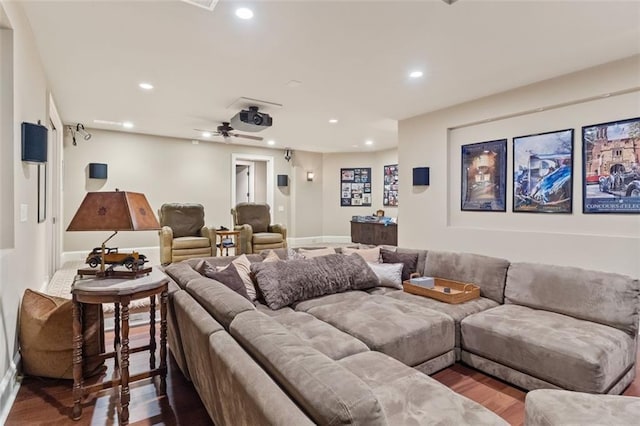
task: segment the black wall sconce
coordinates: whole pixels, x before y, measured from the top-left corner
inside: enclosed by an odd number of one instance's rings
[[[47,147],[48,129],[40,124],[40,120],[37,124],[23,122],[21,129],[22,133],[21,144],[22,142],[22,153],[21,157],[22,161],[32,163],[47,163]]]
[[[277,175],[277,186],[280,187],[287,187],[288,185],[288,175]]]
[[[417,167],[413,169],[413,186],[427,186],[430,184],[430,180],[429,167]]]
[[[108,173],[108,168],[107,164],[101,163],[89,163],[89,178],[96,179],[107,179]]]

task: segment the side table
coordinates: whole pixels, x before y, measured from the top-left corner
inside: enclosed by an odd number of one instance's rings
[[[159,395],[166,394],[167,355],[166,349],[167,333],[167,307],[168,279],[164,273],[154,268],[149,275],[133,279],[105,278],[77,279],[72,286],[73,312],[73,390],[74,406],[72,412],[72,419],[79,420],[82,414],[81,399],[86,395],[99,390],[120,386],[120,396],[119,419],[121,424],[128,425],[130,392],[128,383],[160,375]],[[83,329],[81,312],[84,304],[102,304],[105,303],[115,303],[114,332],[114,351],[97,355],[103,359],[114,358],[114,368],[118,377],[112,380],[84,387],[82,368],[84,359],[83,348]],[[150,345],[134,348],[129,348],[129,305],[130,301],[150,297]],[[129,354],[146,350],[150,350],[149,370],[132,376],[129,373]],[[156,295],[160,295],[160,362],[157,369],[155,357],[156,346],[155,331]]]
[[[226,253],[228,257],[228,248],[235,248],[237,253],[237,248],[240,247],[239,239],[240,237],[240,231],[234,231],[228,230],[224,231],[220,230],[216,230],[216,245],[219,249],[220,255],[221,257],[223,254],[223,250],[226,249]],[[231,239],[233,245],[224,245],[223,241],[227,239]]]

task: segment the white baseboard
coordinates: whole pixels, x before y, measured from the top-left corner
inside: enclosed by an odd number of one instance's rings
[[[314,245],[326,243],[335,243],[346,244],[351,243],[351,236],[313,236],[311,237],[287,238],[287,242],[290,247],[299,247],[307,245]]]
[[[10,364],[8,370],[0,382],[0,424],[5,424],[11,408],[20,388],[20,382],[17,375],[18,368],[17,367],[20,363],[20,353],[16,353],[13,360]]]
[[[136,251],[145,255],[149,261],[150,265],[160,265],[160,250],[158,246],[153,247],[119,248],[119,251],[123,252],[132,251]],[[63,252],[61,257],[62,265],[69,261],[84,261],[91,249],[81,251],[73,251]]]

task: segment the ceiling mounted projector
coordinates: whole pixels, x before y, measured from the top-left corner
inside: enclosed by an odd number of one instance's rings
[[[269,114],[258,112],[258,107],[252,106],[247,110],[242,110],[230,119],[230,125],[237,130],[248,132],[257,132],[265,129],[271,126],[273,121]]]

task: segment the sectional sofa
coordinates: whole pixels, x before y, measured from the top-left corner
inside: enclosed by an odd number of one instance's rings
[[[342,274],[339,267],[324,267],[326,276],[338,275],[344,284],[310,299],[296,300],[279,309],[251,301],[195,270],[202,260],[194,259],[167,266],[166,271],[170,277],[169,346],[182,372],[191,379],[214,423],[222,424],[506,424],[500,417],[456,393],[427,376],[459,361],[528,390],[546,388],[598,393],[621,393],[635,376],[640,285],[636,279],[615,274],[557,266],[520,263],[474,254],[402,249],[397,253],[417,256],[416,273],[478,284],[482,297],[456,306],[379,285],[375,279],[363,280],[371,271],[357,255],[329,255],[349,259],[352,277]],[[258,279],[268,272],[273,280],[296,284],[291,275],[303,276],[314,269],[300,259],[264,267],[261,255],[248,255]],[[205,259],[212,267],[228,264],[233,258],[214,257]],[[277,255],[286,260],[287,250],[280,250]],[[294,299],[286,285],[281,290]]]

